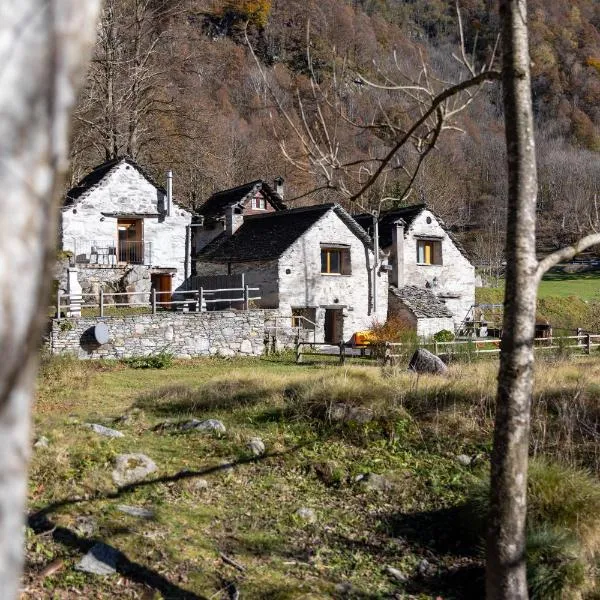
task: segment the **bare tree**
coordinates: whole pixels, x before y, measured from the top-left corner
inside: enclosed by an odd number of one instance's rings
[[[528,598],[526,571],[526,500],[531,397],[533,386],[533,344],[538,283],[544,272],[562,260],[568,259],[590,246],[600,243],[600,234],[593,233],[537,262],[535,241],[537,182],[528,39],[526,0],[502,0],[499,5],[502,26],[503,64],[502,73],[508,172],[508,198],[506,244],[507,266],[503,337],[498,384],[494,444],[491,461],[491,490],[487,558],[486,592],[488,600],[524,600]]]
[[[0,220],[0,390],[0,587],[2,598],[10,599],[16,596],[21,569],[27,462],[29,451],[29,409],[36,364],[36,351],[41,333],[48,286],[46,276],[53,258],[59,189],[66,169],[68,124],[77,89],[83,78],[83,71],[94,37],[94,24],[100,2],[93,0],[4,0],[0,8],[0,184],[4,192]]]

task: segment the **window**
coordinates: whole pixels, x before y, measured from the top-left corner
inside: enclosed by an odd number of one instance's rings
[[[442,246],[440,240],[431,240],[421,239],[417,241],[417,263],[427,265],[442,265]]]
[[[350,254],[350,247],[321,247],[321,273],[324,274],[351,275]]]
[[[253,200],[253,207],[254,209],[265,210],[266,208],[266,201],[264,197],[260,196],[256,196]]]

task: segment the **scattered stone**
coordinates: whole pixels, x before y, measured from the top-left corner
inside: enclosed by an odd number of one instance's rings
[[[179,428],[184,431],[192,430],[201,431],[213,431],[217,433],[222,434],[226,433],[226,429],[224,425],[221,421],[214,419],[210,419],[202,421],[196,419],[192,419],[179,425]]]
[[[77,570],[98,575],[106,575],[115,574],[118,556],[118,551],[114,548],[103,543],[96,543],[74,568]]]
[[[118,505],[117,508],[119,511],[132,516],[145,519],[150,519],[154,517],[154,511],[146,508],[127,505]]]
[[[95,532],[97,528],[97,521],[93,517],[89,516],[78,516],[75,521],[75,527],[78,532],[83,536],[88,537],[92,536]]]
[[[336,584],[335,589],[336,593],[345,595],[350,594],[351,594],[353,590],[353,585],[348,582],[344,582]]]
[[[247,445],[247,446],[254,456],[262,456],[265,452],[265,445],[263,441],[259,438],[255,437],[256,438],[251,438]]]
[[[209,487],[209,482],[205,479],[201,478],[191,481],[189,487],[190,491],[194,491],[199,492],[207,490]]]
[[[312,508],[301,507],[295,513],[299,518],[308,523],[316,523],[317,517],[315,512]]]
[[[49,442],[48,438],[44,436],[41,436],[35,441],[34,446],[36,448],[46,448],[49,446]]]
[[[461,454],[456,456],[456,458],[457,462],[463,466],[467,467],[471,465],[472,463],[472,458],[464,454]]]
[[[435,568],[427,559],[422,559],[417,566],[417,570],[418,574],[424,577],[431,575]]]
[[[448,368],[440,358],[426,349],[418,348],[413,355],[410,361],[408,369],[418,373],[447,374]]]
[[[389,491],[393,489],[394,485],[389,479],[382,475],[373,473],[365,473],[356,477],[355,480],[359,482],[361,486],[368,490],[381,491]]]
[[[331,406],[329,410],[329,420],[336,422],[346,422],[367,423],[373,420],[374,416],[373,410],[369,408],[358,406],[354,406],[342,403],[336,403]]]
[[[113,481],[119,486],[123,486],[141,481],[149,474],[157,470],[157,465],[146,455],[139,453],[133,453],[131,454],[122,454],[117,456],[115,460],[115,468],[112,472]]]
[[[402,572],[399,570],[395,568],[390,566],[386,566],[385,569],[386,573],[396,580],[402,583],[404,583],[408,581],[408,577]]]
[[[99,424],[93,423],[84,423],[84,426],[90,429],[96,433],[103,436],[113,438],[118,438],[125,437],[123,433],[114,429],[109,428]]]

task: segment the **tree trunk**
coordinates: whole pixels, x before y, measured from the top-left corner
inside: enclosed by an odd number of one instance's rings
[[[491,492],[489,521],[486,588],[488,600],[522,600],[528,597],[526,576],[525,539],[526,502],[530,408],[533,383],[533,345],[537,289],[535,241],[535,229],[537,184],[525,0],[500,0],[503,54],[503,90],[509,183],[507,221],[506,257],[507,262],[503,337],[498,381],[497,404],[491,471]]]
[[[57,214],[57,198],[66,165],[69,117],[94,36],[94,23],[98,7],[98,0],[3,0],[0,9],[0,187],[3,193],[0,215],[0,369],[0,587],[2,599],[16,598],[21,570],[27,459],[29,451],[29,407],[36,362],[35,357],[48,299],[46,274],[54,257]]]

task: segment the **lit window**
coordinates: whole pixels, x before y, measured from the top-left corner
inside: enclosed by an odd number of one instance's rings
[[[437,240],[417,240],[417,263],[427,265],[442,265],[442,250],[441,241]]]
[[[350,248],[321,247],[321,274],[330,274],[347,275],[351,274],[350,263]]]

